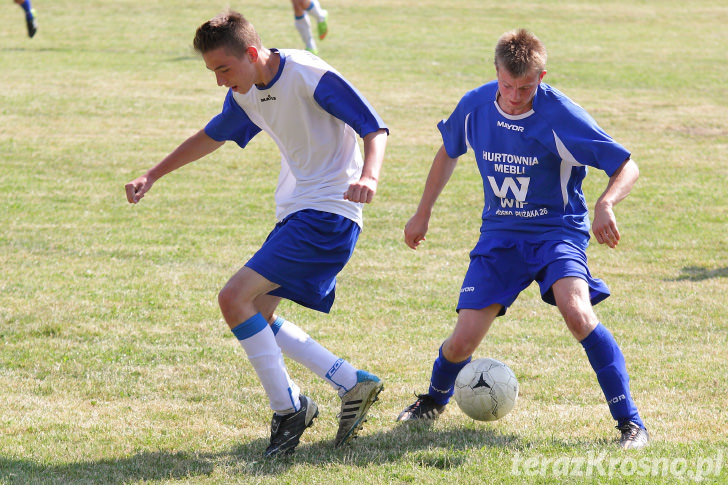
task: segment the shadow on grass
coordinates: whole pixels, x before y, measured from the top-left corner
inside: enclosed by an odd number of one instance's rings
[[[39,53],[44,53],[48,52],[55,53],[63,53],[77,55],[80,53],[109,54],[126,54],[137,55],[141,53],[141,50],[124,49],[89,49],[91,48],[80,49],[76,46],[56,46],[52,47],[4,47],[0,48],[0,52],[16,52]],[[174,62],[197,61],[201,58],[191,52],[187,55],[180,55],[166,58],[165,62]],[[160,56],[170,54],[170,52],[159,52]],[[150,53],[145,48],[144,53]]]
[[[423,468],[446,470],[456,469],[472,459],[469,452],[474,449],[509,450],[527,450],[534,443],[525,443],[516,435],[498,433],[488,429],[467,429],[433,430],[426,423],[407,423],[394,426],[391,430],[366,435],[355,440],[351,445],[338,449],[333,449],[333,440],[305,443],[306,435],[294,454],[271,460],[263,460],[262,454],[268,444],[268,439],[258,439],[218,453],[196,453],[192,451],[169,451],[143,452],[123,458],[60,464],[45,464],[26,459],[13,459],[0,456],[0,483],[93,483],[116,484],[142,481],[192,479],[210,476],[214,473],[219,476],[236,476],[241,478],[274,477],[297,465],[306,464],[317,467],[353,466],[359,468],[386,463],[412,462]],[[586,443],[572,442],[552,443],[565,449],[583,448]]]
[[[25,459],[13,459],[0,456],[0,483],[95,483],[118,484],[147,480],[178,479],[188,477],[208,475],[214,470],[214,457],[184,452],[144,452],[124,458],[59,464],[44,464]]]
[[[424,423],[396,424],[391,430],[371,434],[355,439],[352,444],[338,449],[333,448],[333,441],[321,441],[310,444],[303,442],[297,447],[295,454],[272,460],[262,460],[260,456],[267,443],[258,443],[252,442],[238,447],[233,451],[239,462],[244,465],[247,475],[254,477],[275,476],[296,465],[305,464],[321,467],[349,466],[364,470],[369,466],[406,461],[416,463],[419,467],[446,470],[456,469],[472,458],[467,454],[470,450],[483,448],[520,449],[519,437],[515,435],[503,435],[487,429],[471,429],[433,430],[431,425]]]
[[[688,266],[682,268],[682,274],[676,278],[669,280],[670,281],[701,281],[714,278],[728,278],[728,267],[713,269],[700,266]]]

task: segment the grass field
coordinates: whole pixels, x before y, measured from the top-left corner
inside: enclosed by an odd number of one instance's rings
[[[342,357],[383,377],[386,387],[359,439],[347,450],[332,449],[339,400],[326,384],[294,363],[289,370],[301,387],[320,404],[321,415],[290,459],[262,462],[271,412],[253,370],[222,319],[215,300],[220,286],[259,246],[274,222],[273,195],[279,162],[276,146],[262,134],[244,152],[232,145],[161,180],[137,207],[126,203],[123,187],[218,113],[225,93],[190,47],[196,27],[229,4],[185,0],[35,1],[40,32],[28,40],[21,10],[9,1],[0,8],[0,349],[0,483],[619,483],[728,482],[728,330],[726,298],[728,291],[728,87],[725,74],[728,7],[719,0],[498,2],[482,1],[322,0],[331,14],[329,38],[319,44],[321,55],[353,82],[378,110],[391,129],[383,177],[354,257],[340,277],[335,308],[328,317],[285,303],[280,311]],[[631,150],[643,174],[633,192],[616,210],[623,239],[616,251],[594,245],[588,250],[592,272],[609,283],[613,296],[596,309],[622,346],[632,378],[632,391],[654,441],[639,454],[618,451],[611,417],[581,346],[571,339],[556,309],[541,303],[535,285],[523,293],[505,318],[498,320],[475,356],[505,360],[519,378],[521,394],[513,412],[498,422],[472,422],[453,405],[432,427],[396,425],[394,417],[426,387],[433,358],[455,321],[454,304],[479,226],[483,190],[471,154],[465,156],[438,203],[426,244],[414,253],[402,243],[402,228],[414,210],[439,139],[436,122],[450,113],[462,93],[493,78],[492,48],[500,33],[519,26],[534,30],[549,48],[548,81],[588,109],[605,129]],[[288,1],[257,0],[230,4],[252,19],[268,47],[301,47]],[[584,188],[591,207],[606,183],[606,175],[592,170]]]

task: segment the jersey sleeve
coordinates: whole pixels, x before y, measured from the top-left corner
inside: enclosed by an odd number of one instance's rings
[[[362,138],[368,134],[383,129],[389,131],[385,124],[374,109],[362,95],[348,82],[339,75],[331,71],[327,71],[323,74],[314,91],[314,99],[322,108],[333,116],[343,121],[354,129],[357,134]]]
[[[214,140],[221,142],[230,140],[235,142],[243,149],[253,137],[261,131],[259,127],[253,123],[243,109],[234,101],[232,90],[229,90],[227,95],[223,104],[222,112],[212,118],[204,128],[205,133]]]
[[[468,149],[467,128],[468,118],[474,107],[473,100],[475,96],[472,91],[464,96],[458,103],[455,109],[447,119],[439,122],[437,126],[441,134],[443,140],[443,144],[449,157],[454,159],[466,153]]]
[[[591,166],[604,171],[610,176],[631,156],[630,152],[606,133],[584,109],[577,105],[573,105],[566,109],[560,109],[552,120],[553,134],[559,145],[559,151],[562,156],[564,150],[579,164]]]

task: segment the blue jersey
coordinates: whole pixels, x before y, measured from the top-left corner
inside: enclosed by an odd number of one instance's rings
[[[586,111],[557,90],[543,83],[537,88],[531,111],[519,115],[507,115],[497,104],[497,80],[466,93],[450,116],[438,124],[447,154],[454,159],[466,153],[469,147],[473,149],[484,187],[484,204],[481,231],[485,235],[515,239],[570,240],[586,245],[589,237],[588,209],[582,190],[582,183],[589,165],[603,170],[610,176],[630,157],[630,153],[603,131]]]

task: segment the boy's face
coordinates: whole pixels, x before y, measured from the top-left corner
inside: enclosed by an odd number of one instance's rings
[[[202,56],[207,68],[215,73],[217,84],[220,86],[225,86],[236,92],[243,94],[247,93],[253,85],[258,82],[258,73],[255,67],[255,63],[258,53],[256,47],[250,47],[242,57],[238,57],[229,53],[226,48],[222,47],[217,49],[203,53]]]
[[[499,94],[498,103],[502,110],[511,115],[518,115],[528,112],[532,107],[532,100],[541,81],[546,73],[546,71],[525,76],[518,78],[513,77],[507,69],[496,68]]]

